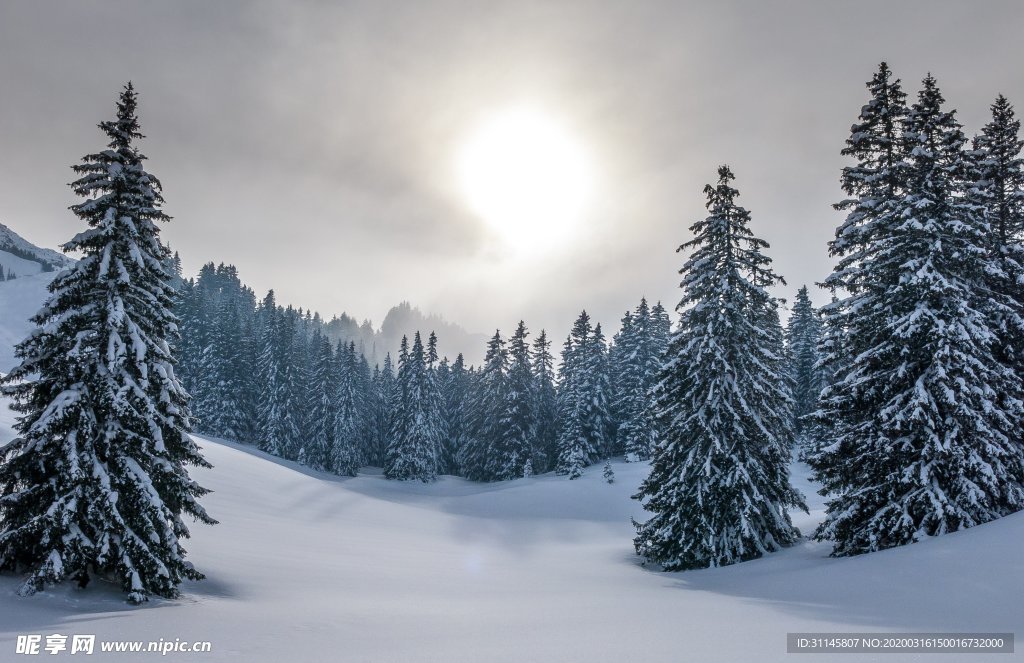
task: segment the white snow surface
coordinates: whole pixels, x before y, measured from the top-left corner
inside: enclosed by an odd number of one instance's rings
[[[908,547],[854,558],[830,559],[827,544],[806,542],[766,558],[719,569],[668,574],[641,567],[632,550],[630,517],[643,517],[636,501],[629,499],[648,470],[647,464],[613,463],[617,482],[607,485],[597,464],[576,482],[551,475],[494,484],[476,484],[447,476],[431,485],[388,481],[378,474],[341,478],[319,473],[236,444],[199,439],[214,469],[193,472],[202,484],[216,490],[203,501],[220,525],[195,527],[187,547],[192,561],[208,575],[205,581],[185,583],[182,598],[131,609],[118,589],[95,581],[86,591],[62,585],[27,599],[16,596],[19,578],[0,575],[0,661],[12,660],[17,634],[96,634],[99,640],[210,640],[214,651],[204,654],[171,653],[168,660],[325,661],[783,661],[788,631],[1024,631],[1021,591],[1024,586],[1024,514]],[[821,518],[821,503],[812,497],[813,512],[796,520],[807,531]],[[11,412],[0,413],[0,441],[10,439]],[[810,493],[803,466],[796,466],[798,486]],[[943,655],[943,661],[971,660],[968,656]],[[844,662],[866,658],[848,654]]]
[[[14,280],[0,282],[0,373],[8,373],[18,362],[14,356],[14,346],[26,338],[34,327],[29,320],[44,304],[48,295],[47,287],[57,273],[51,272],[27,276],[20,276]]]
[[[37,274],[42,271],[42,266],[40,263],[22,258],[0,248],[0,264],[3,268],[5,278],[12,272],[19,277]]]

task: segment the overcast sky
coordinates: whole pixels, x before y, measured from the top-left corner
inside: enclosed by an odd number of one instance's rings
[[[983,124],[997,92],[1024,108],[1024,2],[669,2],[277,1],[116,2],[7,0],[0,5],[0,220],[36,243],[55,247],[82,229],[70,211],[69,165],[104,142],[95,124],[110,117],[119,88],[130,78],[140,92],[140,112],[150,170],[162,180],[171,222],[163,232],[193,274],[204,261],[233,262],[259,295],[273,286],[280,302],[380,321],[389,307],[404,299],[476,331],[509,330],[519,318],[561,336],[583,306],[611,329],[642,294],[675,306],[680,258],[674,251],[704,212],[702,190],[722,162],[732,166],[755,232],[771,242],[770,254],[792,288],[822,280],[831,267],[825,248],[837,222],[839,151],[867,95],[864,84],[885,58],[912,94],[929,70],[971,134]],[[590,156],[599,185],[575,240],[534,257],[509,254],[469,208],[454,176],[456,154],[474,126],[489,115],[523,103],[550,111]]]

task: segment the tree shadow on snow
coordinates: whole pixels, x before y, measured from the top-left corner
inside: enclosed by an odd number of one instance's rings
[[[663,574],[666,587],[727,595],[770,606],[802,618],[862,626],[868,629],[943,632],[1010,632],[1024,629],[1024,614],[1020,609],[1020,597],[1024,589],[1024,560],[1006,544],[1024,539],[1024,514],[986,525],[896,549],[852,557],[830,559],[831,544],[804,540],[790,548],[759,559],[721,568],[665,573],[650,565],[642,568],[653,574]]]

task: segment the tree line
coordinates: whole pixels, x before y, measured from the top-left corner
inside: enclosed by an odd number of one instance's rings
[[[551,471],[577,478],[586,466],[618,454],[635,461],[649,459],[656,436],[647,397],[670,333],[669,316],[660,303],[650,306],[645,298],[622,318],[621,327],[610,341],[584,310],[564,342],[556,371],[550,340],[543,330],[533,339],[522,321],[507,340],[498,330],[489,341],[482,366],[467,365],[461,353],[452,360],[438,355],[436,335],[403,337],[396,358],[387,353],[381,364],[370,365],[363,347],[340,339],[318,314],[278,304],[272,290],[259,301],[231,265],[206,264],[195,279],[181,280],[177,313],[181,321],[178,374],[189,393],[196,431],[256,445],[264,451],[324,471],[354,476],[363,465],[382,467],[387,478],[432,481],[441,473],[482,481],[506,480]]]

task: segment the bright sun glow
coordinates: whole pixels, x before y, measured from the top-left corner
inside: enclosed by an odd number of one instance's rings
[[[460,152],[457,166],[460,184],[471,208],[510,244],[518,248],[539,251],[566,235],[581,218],[591,191],[591,174],[587,157],[567,132],[546,114],[530,109],[515,109],[493,116],[479,126]]]

